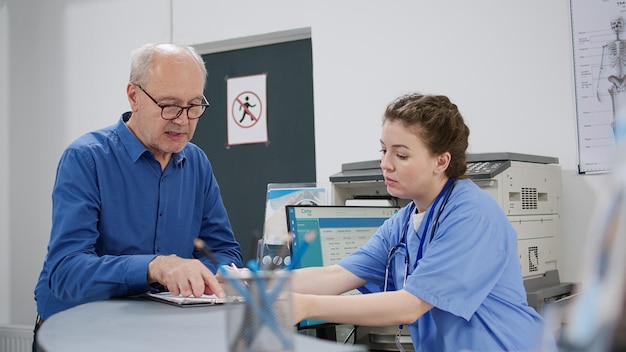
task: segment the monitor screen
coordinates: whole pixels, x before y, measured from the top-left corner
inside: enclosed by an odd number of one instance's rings
[[[293,235],[293,250],[297,251],[298,245],[304,241],[304,237],[312,231],[316,233],[315,239],[311,242],[301,258],[300,263],[295,263],[297,268],[332,265],[364,244],[376,231],[383,222],[395,214],[401,208],[386,206],[347,206],[325,205],[320,206],[304,205],[287,205],[286,210],[288,229]],[[314,320],[305,320],[299,323],[299,328],[316,328],[328,324],[324,321]]]

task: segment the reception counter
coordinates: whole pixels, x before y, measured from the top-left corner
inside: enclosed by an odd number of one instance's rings
[[[141,298],[107,300],[84,304],[51,316],[41,327],[37,335],[38,347],[47,352],[112,351],[116,352],[131,351],[207,351],[220,352],[227,352],[225,324],[227,307],[222,305],[182,308]],[[322,351],[329,352],[366,352],[367,348],[361,345],[346,345],[299,334],[294,330],[294,342],[296,352]]]

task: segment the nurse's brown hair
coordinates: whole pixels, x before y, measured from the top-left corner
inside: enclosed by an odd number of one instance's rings
[[[407,128],[415,132],[418,137],[425,143],[432,155],[438,155],[448,151],[451,156],[450,164],[446,170],[446,175],[451,178],[464,178],[466,170],[466,151],[468,146],[469,130],[462,117],[456,105],[451,102],[446,96],[438,95],[425,95],[414,93],[399,97],[387,106],[384,116],[383,124],[387,121],[399,121]]]

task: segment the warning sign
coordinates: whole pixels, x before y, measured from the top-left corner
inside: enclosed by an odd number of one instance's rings
[[[253,126],[260,120],[260,113],[262,110],[262,102],[256,93],[247,90],[236,97],[233,103],[234,105],[232,109],[234,121],[245,129]]]
[[[227,114],[228,145],[263,143],[267,143],[266,88],[266,74],[261,75],[257,75],[234,78],[227,79],[227,97],[228,101]]]

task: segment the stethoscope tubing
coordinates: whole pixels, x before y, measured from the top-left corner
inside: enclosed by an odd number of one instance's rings
[[[422,257],[423,246],[427,235],[429,225],[432,218],[433,210],[443,195],[443,199],[439,207],[430,235],[429,242],[433,240],[440,217],[448,201],[456,182],[454,179],[449,179],[444,187],[435,200],[428,214],[426,224],[425,222],[424,234],[421,239],[415,263],[412,271],[414,271]],[[407,240],[407,235],[410,224],[411,217],[415,210],[416,206],[414,202],[412,202],[408,209],[406,218],[402,227],[402,232],[400,240],[396,245],[392,246],[388,253],[386,263],[384,285],[384,291],[387,290],[388,283],[389,269],[392,257],[399,248],[403,248],[404,250],[405,271],[404,276],[404,282],[405,284],[408,273],[409,263],[409,254]]]

